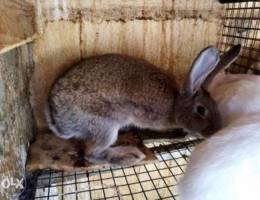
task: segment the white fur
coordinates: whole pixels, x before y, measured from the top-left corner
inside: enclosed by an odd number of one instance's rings
[[[226,75],[222,74],[217,77],[210,86],[210,91],[213,97],[217,101],[224,123],[224,128],[214,135],[197,146],[191,156],[190,161],[183,179],[181,180],[179,188],[180,192],[180,196],[182,200],[247,200],[245,199],[255,200],[260,199],[260,117],[260,76],[252,75]]]
[[[238,118],[244,117],[246,115],[256,113],[260,113],[260,76],[244,74],[237,75],[227,74],[221,74],[216,76],[209,88],[209,90],[213,98],[217,102],[224,124],[224,126],[230,123]]]

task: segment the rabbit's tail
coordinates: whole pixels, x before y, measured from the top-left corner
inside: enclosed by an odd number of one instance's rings
[[[55,121],[54,117],[51,110],[52,110],[51,105],[49,102],[46,102],[45,105],[45,109],[44,109],[46,120],[48,124],[48,126],[53,133],[59,137],[63,138],[64,139],[69,139],[75,136],[72,134],[64,134],[60,127],[59,126]]]
[[[49,103],[47,101],[45,104],[45,107],[44,111],[45,117],[49,127],[51,130],[52,131],[57,135],[60,135],[60,131],[59,133],[57,126],[56,128],[55,122],[53,116],[51,112],[51,108]]]

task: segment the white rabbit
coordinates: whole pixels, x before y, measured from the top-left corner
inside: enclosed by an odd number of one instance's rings
[[[260,200],[260,108],[260,76],[254,75],[245,75],[219,74],[213,81],[209,87],[210,92],[217,103],[222,117],[224,127],[214,135],[197,146],[192,154],[187,168],[183,178],[179,183],[180,200]],[[229,50],[223,57],[229,57],[231,63],[237,57],[239,50],[236,54],[231,55]]]

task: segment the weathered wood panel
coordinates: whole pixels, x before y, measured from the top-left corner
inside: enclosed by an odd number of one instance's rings
[[[35,69],[33,78],[31,82],[31,89],[32,95],[31,102],[34,109],[34,113],[38,123],[39,127],[43,127],[44,115],[43,111],[49,89],[56,78],[58,76],[74,63],[79,61],[80,55],[79,24],[67,21],[58,22],[48,23],[46,27],[45,33],[35,41],[34,49],[34,53]]]
[[[185,19],[181,20],[168,20],[164,21],[144,20],[136,20],[125,22],[106,21],[97,24],[89,21],[83,22],[82,29],[82,41],[81,45],[82,57],[113,52],[126,54],[147,59],[149,61],[168,72],[175,75],[178,83],[181,83],[193,60],[201,49],[209,45],[214,45],[217,40],[218,27],[215,23],[211,23],[206,21],[194,19]]]
[[[33,135],[33,125],[35,124],[32,116],[32,112],[29,100],[30,93],[29,92],[29,83],[33,70],[32,45],[26,45],[12,50],[0,56],[0,139],[0,184],[4,179],[13,177],[14,178],[24,176],[25,169],[25,165],[29,143],[29,142]],[[6,190],[1,184],[0,191],[0,200],[7,200],[12,199],[12,196],[15,192],[15,187],[11,187]]]
[[[36,32],[35,19],[35,9],[33,0],[1,0],[0,5],[0,53],[2,53],[33,40],[35,36]]]
[[[150,19],[151,20],[160,20],[180,18],[200,18],[211,21],[213,20],[217,20],[220,14],[222,6],[215,0],[204,1],[196,0],[184,0],[180,1],[164,0],[116,0],[118,1],[110,0],[76,0],[72,1],[68,0],[64,0],[60,1],[56,0],[36,0],[36,6],[37,20],[42,23],[37,25],[42,25],[48,21],[68,20],[75,21],[81,17],[85,20],[97,21],[108,20],[121,21]]]

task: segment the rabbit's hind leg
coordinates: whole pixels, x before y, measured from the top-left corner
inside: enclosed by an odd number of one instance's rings
[[[145,154],[140,151],[137,147],[131,146],[114,146],[116,147],[111,147],[104,152],[105,154],[106,159],[110,164],[115,165],[126,166],[130,166],[136,164],[141,161],[146,157]]]
[[[114,123],[110,121],[104,119],[99,121],[95,120],[95,124],[88,124],[88,131],[91,132],[90,137],[86,138],[88,148],[87,153],[86,159],[93,163],[109,163],[112,165],[117,165],[126,166],[133,165],[139,162],[145,158],[145,156],[137,147],[131,146],[115,146],[111,147],[116,141],[118,136],[118,132],[121,126],[117,125],[121,123]]]
[[[140,151],[137,147],[131,146],[114,146],[116,147],[111,147],[98,154],[93,154],[89,155],[88,159],[90,162],[97,163],[108,163],[114,166],[130,166],[138,163],[144,159],[145,158],[145,154]]]
[[[93,120],[92,123],[88,123],[85,132],[89,132],[88,133],[86,138],[84,138],[87,145],[87,149],[86,154],[90,157],[94,156],[92,155],[97,155],[107,149],[117,141],[118,135],[119,126],[115,123],[107,122],[104,120]]]
[[[99,130],[98,134],[95,134],[96,136],[94,140],[93,139],[88,141],[88,147],[86,159],[93,163],[110,163],[111,165],[115,165],[126,166],[133,165],[139,162],[145,158],[145,156],[137,147],[131,146],[117,146],[111,147],[117,139],[118,133],[119,128],[114,128],[117,126],[111,126],[111,123],[109,126],[99,126]],[[102,131],[100,128],[102,127]]]

